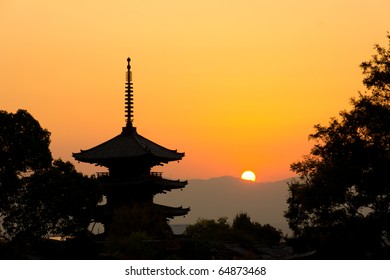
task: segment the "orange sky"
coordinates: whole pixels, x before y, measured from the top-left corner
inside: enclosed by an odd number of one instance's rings
[[[242,1],[210,0],[132,1],[128,0],[104,1],[0,0],[0,109],[13,112],[20,108],[26,109],[51,133],[53,155],[74,162],[70,154],[94,146],[119,134],[124,123],[124,93],[126,62],[128,56],[132,57],[135,109],[135,124],[140,134],[171,149],[187,153],[181,163],[172,163],[160,169],[166,177],[183,179],[206,178],[228,175],[239,177],[244,169],[254,170],[258,181],[269,181],[282,179],[295,175],[289,171],[289,165],[308,152],[311,145],[306,139],[316,123],[326,124],[330,117],[349,107],[349,98],[357,95],[358,90],[363,90],[361,72],[358,65],[374,53],[373,44],[386,44],[386,32],[390,30],[390,1],[340,0],[315,1],[263,0]],[[97,168],[86,164],[76,164],[78,170],[91,174]]]

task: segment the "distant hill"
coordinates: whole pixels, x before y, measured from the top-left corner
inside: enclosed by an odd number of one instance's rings
[[[288,209],[286,201],[288,193],[288,188],[287,183],[290,179],[281,181],[260,183],[245,181],[234,177],[227,176],[203,180],[190,180],[186,188],[181,191],[175,190],[164,195],[159,195],[155,197],[155,202],[163,205],[190,207],[192,211],[185,217],[178,217],[172,220],[171,224],[194,224],[198,218],[217,219],[220,217],[227,217],[230,223],[239,212],[246,212],[253,220],[263,224],[270,224],[275,227],[282,230],[284,234],[290,234],[286,220],[283,216],[284,211]]]

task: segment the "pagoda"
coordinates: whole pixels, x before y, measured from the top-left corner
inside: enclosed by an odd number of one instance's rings
[[[187,181],[173,180],[166,179],[162,177],[162,172],[151,172],[152,167],[166,164],[172,161],[180,161],[184,156],[184,154],[164,147],[138,134],[136,128],[133,124],[133,91],[132,76],[130,62],[130,58],[127,58],[127,65],[125,95],[125,109],[126,125],[122,129],[121,133],[113,138],[107,141],[87,150],[82,150],[78,153],[73,153],[73,157],[78,161],[106,167],[109,172],[98,172],[97,177],[101,181],[104,194],[107,202],[104,206],[104,211],[97,211],[105,213],[97,216],[94,222],[98,221],[103,224],[105,233],[110,229],[116,210],[126,207],[128,208],[135,204],[150,207],[164,215],[166,219],[186,215],[190,209],[181,207],[172,207],[154,204],[153,199],[156,194],[165,193],[174,189],[182,189],[187,185]]]

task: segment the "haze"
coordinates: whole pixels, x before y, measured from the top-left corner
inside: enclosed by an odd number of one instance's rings
[[[232,223],[237,214],[243,213],[247,213],[252,221],[258,222],[262,224],[270,224],[276,228],[282,230],[283,234],[291,234],[286,220],[284,214],[288,207],[286,201],[288,194],[287,180],[274,182],[260,183],[248,182],[235,177],[223,176],[225,177],[214,178],[206,180],[190,180],[187,187],[182,190],[174,190],[165,194],[157,195],[154,200],[157,204],[177,206],[190,207],[191,211],[185,217],[176,217],[169,222],[173,225],[184,224],[194,224],[199,219],[212,219],[217,220],[222,217],[228,218],[228,223]]]

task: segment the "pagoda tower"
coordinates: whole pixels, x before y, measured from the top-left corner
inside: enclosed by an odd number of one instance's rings
[[[78,153],[73,153],[73,157],[78,161],[106,167],[109,172],[97,172],[98,178],[101,181],[104,194],[106,198],[107,202],[104,206],[104,214],[100,215],[94,220],[101,222],[104,226],[106,234],[110,229],[114,213],[119,209],[125,207],[130,207],[135,204],[151,207],[156,211],[160,212],[167,218],[186,215],[190,209],[181,207],[172,207],[154,204],[153,199],[156,194],[165,193],[174,189],[182,189],[187,185],[187,181],[173,180],[169,180],[162,177],[162,172],[151,172],[152,167],[166,164],[172,161],[180,161],[184,156],[184,154],[164,147],[144,137],[137,133],[137,129],[133,125],[133,91],[132,76],[130,62],[130,58],[128,58],[126,77],[125,98],[125,110],[126,124],[121,133],[113,138],[107,141],[87,150],[82,150]]]

